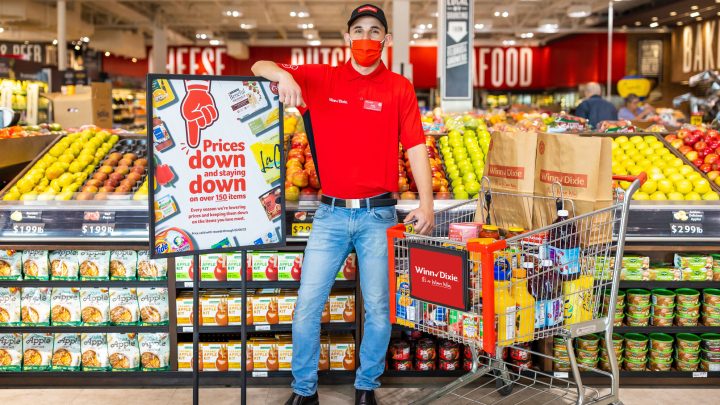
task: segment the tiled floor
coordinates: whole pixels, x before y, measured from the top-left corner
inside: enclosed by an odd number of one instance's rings
[[[136,404],[149,405],[192,405],[192,390],[184,388],[180,389],[0,389],[0,405],[132,405]],[[673,404],[694,405],[719,404],[720,389],[683,388],[673,389],[651,388],[621,389],[621,399],[625,405],[656,405]],[[248,405],[282,405],[291,392],[288,388],[273,387],[271,388],[253,388],[248,391]],[[238,405],[240,401],[240,390],[231,388],[206,388],[201,390],[200,400],[201,404],[218,405]],[[353,388],[349,385],[325,386],[320,388],[321,405],[340,405],[353,404]],[[382,405],[406,404],[410,398],[415,398],[424,394],[417,388],[386,387],[379,390],[379,400]],[[448,398],[444,398],[434,403],[458,405],[462,403]],[[522,404],[526,405],[538,404],[543,402],[530,400]],[[515,403],[504,401],[504,405]]]

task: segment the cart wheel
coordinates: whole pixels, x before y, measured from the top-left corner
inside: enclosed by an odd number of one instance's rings
[[[496,377],[495,384],[498,391],[502,396],[506,396],[512,393],[513,387],[513,382],[509,380],[502,378],[502,372],[498,370],[494,370],[493,373]]]

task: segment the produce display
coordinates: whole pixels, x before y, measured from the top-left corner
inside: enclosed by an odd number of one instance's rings
[[[51,136],[67,135],[67,131],[64,131],[60,125],[56,123],[45,123],[33,126],[15,126],[4,128],[0,128],[0,140],[5,139],[30,137],[50,135]]]
[[[292,136],[286,162],[285,197],[288,201],[309,200],[315,200],[319,198],[321,186],[308,140],[307,134],[301,133],[297,133]]]
[[[648,179],[638,192],[633,195],[633,199],[661,201],[668,200],[719,200],[720,196],[712,188],[709,181],[692,167],[686,164],[666,147],[663,142],[653,135],[642,136],[638,135],[629,137],[623,135],[613,139],[612,159],[612,173],[618,175],[637,175],[642,172],[648,173]],[[620,187],[627,188],[630,183],[626,182],[620,182]]]
[[[127,139],[120,140],[118,135],[93,127],[67,135],[60,139],[26,171],[24,175],[11,186],[3,196],[3,200],[9,201],[22,200],[37,200],[42,201],[80,199],[78,200],[118,198],[125,199],[132,197],[130,193],[138,189],[146,173],[147,162],[145,140]]]
[[[475,198],[481,190],[480,181],[483,175],[485,163],[485,157],[488,151],[490,142],[490,135],[483,121],[465,115],[461,120],[457,119],[446,121],[446,127],[450,130],[447,136],[439,137],[440,150],[448,178],[451,183],[454,199],[462,199]]]
[[[449,191],[449,184],[436,143],[435,137],[426,135],[425,144],[432,174],[432,187],[435,199],[450,199],[452,196]],[[400,194],[400,199],[415,199],[417,195],[418,190],[413,177],[412,170],[407,153],[400,144],[399,149],[399,157],[398,161],[399,167],[399,171],[398,190]]]
[[[169,370],[169,356],[170,341],[168,333],[22,333],[0,334],[0,352],[4,361],[0,364],[0,371],[116,371],[160,371]]]
[[[720,132],[714,129],[703,130],[699,129],[692,130],[688,129],[680,129],[675,133],[664,136],[667,141],[690,161],[712,181],[720,188]]]

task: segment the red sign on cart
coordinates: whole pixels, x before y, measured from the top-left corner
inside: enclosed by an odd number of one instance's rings
[[[467,251],[463,251],[424,245],[416,243],[409,243],[410,296],[415,299],[463,311],[469,310]]]

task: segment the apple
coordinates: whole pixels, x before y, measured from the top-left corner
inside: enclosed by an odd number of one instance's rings
[[[707,147],[707,143],[701,140],[700,140],[693,145],[693,147],[696,151],[700,151],[706,148]]]
[[[106,191],[100,190],[102,191],[96,194],[95,193],[94,200],[106,200],[108,195]]]
[[[277,281],[278,277],[277,258],[278,257],[274,255],[272,256],[271,256],[266,267],[265,272],[267,280],[272,281]]]
[[[405,200],[415,200],[416,198],[416,197],[415,193],[408,191],[407,191],[400,194],[400,199]]]
[[[297,171],[292,174],[291,178],[291,182],[296,186],[300,188],[303,188],[308,186],[309,182],[309,178],[307,174],[303,171]]]
[[[683,140],[679,139],[675,139],[670,142],[670,143],[674,148],[678,149],[684,146]]]
[[[720,173],[720,171],[716,170],[713,170],[707,173],[707,177],[712,181],[714,181],[719,177]]]
[[[688,160],[693,161],[694,161],[699,158],[697,157],[699,156],[698,152],[693,150],[686,153],[685,156]]]
[[[83,191],[76,196],[76,200],[91,200],[94,198],[95,194],[94,192],[87,191]]]
[[[94,179],[91,179],[86,182],[86,186],[91,186],[100,187],[104,184],[102,183],[106,180],[101,180],[93,178]]]
[[[134,161],[135,160],[124,158],[118,161],[118,166],[132,166]]]
[[[318,199],[317,189],[310,188],[308,187],[309,188],[304,188],[300,191],[299,200],[304,201],[313,201]]]
[[[123,156],[121,153],[117,152],[113,152],[107,157],[114,160],[119,161]]]
[[[131,192],[132,187],[128,185],[119,185],[115,190],[114,192],[120,194],[126,194]]]
[[[712,166],[711,165],[707,163],[703,163],[703,164],[699,166],[700,170],[704,173],[708,173],[712,170]]]
[[[140,158],[136,160],[135,160],[133,164],[134,166],[138,166],[143,167],[147,166],[147,159],[145,158]]]
[[[142,175],[135,172],[132,172],[128,174],[126,180],[130,181],[133,184],[141,180],[142,176]]]
[[[98,187],[93,185],[86,185],[82,188],[82,192],[92,193],[96,193],[98,191]]]
[[[300,192],[299,188],[293,185],[290,185],[285,187],[285,197],[287,201],[298,201]]]
[[[117,159],[109,158],[104,161],[103,162],[104,165],[113,166],[113,167],[117,165],[118,161]]]
[[[106,180],[108,176],[108,174],[103,172],[97,172],[91,177],[94,179],[101,181],[101,182]]]
[[[137,155],[133,153],[127,153],[122,156],[122,159],[125,159],[133,161],[136,159],[137,159]]]
[[[665,138],[666,141],[671,142],[678,139],[678,136],[675,134],[668,134],[670,135],[666,135]]]
[[[119,174],[123,176],[129,173],[130,171],[129,166],[125,165],[118,165],[115,169],[114,173],[112,174]]]
[[[695,166],[699,167],[703,164],[703,160],[699,158],[692,161],[692,162]]]
[[[294,264],[291,269],[291,275],[292,279],[296,281],[300,281],[301,279],[301,265],[298,265]]]
[[[112,166],[107,165],[103,165],[97,170],[99,171],[108,174],[112,173],[114,170]]]
[[[143,166],[133,166],[130,170],[131,173],[135,173],[140,175],[142,176],[145,172],[145,167]]]
[[[214,271],[214,276],[217,281],[227,281],[227,277],[226,256],[222,255],[217,259],[216,265]]]
[[[717,162],[720,157],[720,155],[714,153],[710,153],[706,155],[704,159],[704,163],[712,165],[713,163]]]
[[[681,139],[683,139],[688,135],[690,134],[690,131],[686,129],[681,129],[677,131],[677,137]]]
[[[678,151],[684,155],[693,150],[692,146],[684,145],[680,147],[679,146]]]
[[[116,172],[110,174],[108,180],[106,180],[106,184],[109,180],[112,180],[116,182],[115,186],[116,185],[125,177],[124,174]]]

